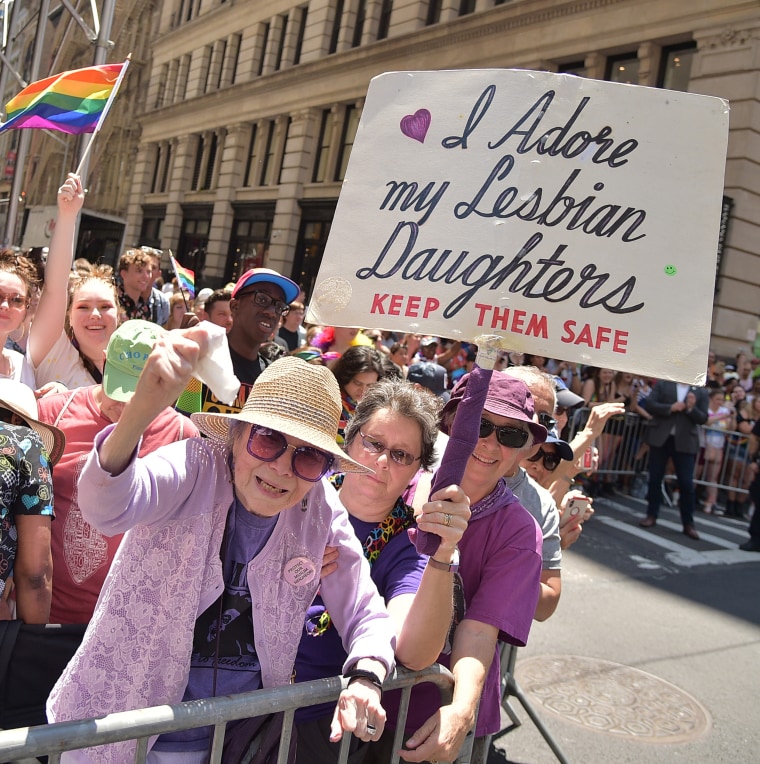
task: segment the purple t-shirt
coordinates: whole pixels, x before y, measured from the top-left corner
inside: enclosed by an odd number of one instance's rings
[[[259,517],[248,512],[236,499],[228,516],[226,532],[227,544],[223,557],[224,593],[196,620],[190,671],[183,701],[252,691],[261,688],[261,669],[254,642],[251,595],[248,587],[247,576],[248,564],[266,544],[275,526],[277,517]],[[212,727],[208,726],[161,735],[154,746],[157,751],[195,751],[208,749]]]
[[[418,555],[405,530],[401,531],[386,544],[371,567],[371,577],[386,603],[402,594],[417,593],[428,557]],[[326,609],[319,594],[307,612],[306,625],[298,650],[295,666],[297,683],[341,674],[347,655],[337,630],[333,624],[322,634],[314,636],[312,625]],[[333,714],[335,706],[334,702],[299,709],[296,714],[297,724]],[[364,522],[349,515],[350,521],[359,540],[363,545],[371,531],[377,527],[377,523]]]
[[[526,645],[539,596],[542,561],[542,537],[540,527],[528,512],[509,491],[508,499],[502,507],[481,516],[474,514],[460,542],[460,568],[455,581],[455,623],[463,610],[464,618],[488,624],[499,629],[498,639],[519,646]],[[486,676],[480,704],[476,729],[477,736],[496,733],[500,728],[500,663],[497,643],[492,663]],[[415,687],[412,694],[406,726],[407,734],[416,731],[440,705],[440,694],[434,685],[427,683]],[[383,700],[389,719],[395,719],[400,693],[387,693]],[[439,656],[438,663],[450,667],[450,646],[447,642],[446,651]]]

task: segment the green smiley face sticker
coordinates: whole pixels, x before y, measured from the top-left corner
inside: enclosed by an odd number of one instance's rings
[[[676,272],[676,267],[673,265],[667,265],[664,267],[664,271],[666,275],[671,276],[675,275],[677,271]]]

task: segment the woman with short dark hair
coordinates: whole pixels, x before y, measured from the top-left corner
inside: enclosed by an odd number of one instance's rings
[[[339,444],[343,443],[345,428],[353,415],[357,404],[370,386],[384,378],[383,358],[377,350],[368,346],[354,346],[347,349],[336,363],[332,369],[340,389],[342,404],[342,411],[337,440]]]

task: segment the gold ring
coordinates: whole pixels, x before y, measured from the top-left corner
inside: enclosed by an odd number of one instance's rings
[[[452,519],[452,515],[449,513],[444,513],[444,524],[447,528],[451,526]]]

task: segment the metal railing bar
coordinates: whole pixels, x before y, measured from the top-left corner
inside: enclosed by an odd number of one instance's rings
[[[73,750],[129,740],[136,740],[170,732],[210,725],[223,725],[232,720],[262,716],[284,711],[292,714],[295,708],[336,700],[344,685],[343,677],[333,677],[294,685],[256,690],[252,692],[114,713],[99,718],[65,722],[0,731],[0,762],[26,756],[54,755],[61,751]],[[445,689],[444,697],[452,698],[453,678],[448,670],[437,664],[421,671],[410,672],[400,667],[384,684],[384,690],[397,689],[422,682],[431,682]],[[399,726],[403,727],[403,720],[399,717]]]

